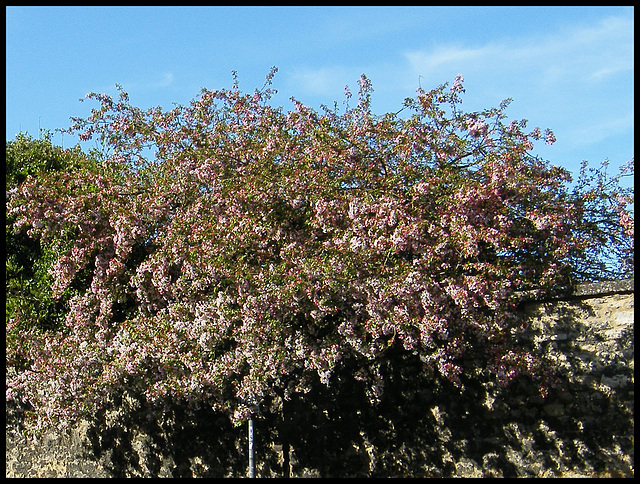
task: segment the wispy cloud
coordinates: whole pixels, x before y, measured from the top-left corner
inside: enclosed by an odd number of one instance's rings
[[[571,138],[579,141],[583,145],[595,144],[610,137],[616,136],[625,132],[632,132],[634,125],[634,115],[631,111],[631,113],[620,115],[620,116],[602,119],[596,119],[581,126],[577,126],[568,133]]]
[[[531,82],[545,85],[560,82],[574,82],[588,80],[604,80],[618,73],[633,70],[633,20],[626,18],[608,18],[597,25],[569,29],[548,36],[505,40],[484,45],[471,47],[463,45],[441,45],[431,49],[409,51],[404,54],[409,70],[413,75],[419,74],[427,78],[441,75],[443,71],[450,73],[456,70],[464,70],[471,74],[485,75],[489,72],[498,79],[502,77],[509,79],[516,71],[519,75],[524,71],[530,71],[532,75]]]
[[[157,88],[168,87],[172,85],[174,80],[174,76],[172,72],[166,72],[160,80],[150,84],[150,87]]]
[[[111,84],[101,84],[100,86],[91,88],[85,90],[82,95],[90,92],[107,93],[114,94],[116,84],[122,85],[123,89],[131,94],[137,95],[159,89],[167,88],[173,85],[175,80],[173,72],[167,72],[159,76],[154,77],[150,76],[143,79],[138,78],[133,80],[126,80],[123,82],[115,81]]]
[[[423,76],[425,76],[453,66],[458,66],[462,63],[466,65],[476,66],[486,65],[488,61],[496,58],[496,55],[505,56],[510,55],[509,50],[501,47],[491,46],[486,46],[479,48],[469,48],[462,46],[446,45],[448,46],[439,46],[432,50],[421,50],[406,52],[405,56],[412,70],[418,72],[424,72]]]
[[[174,74],[171,72],[165,72],[165,73],[149,76],[143,79],[138,78],[138,79],[122,85],[127,89],[138,92],[142,92],[170,87],[174,82]]]
[[[341,96],[344,91],[345,86],[349,84],[353,91],[357,92],[357,82],[361,73],[357,67],[353,66],[333,65],[335,66],[309,67],[303,67],[293,70],[288,77],[288,81],[293,85],[292,91],[304,96],[316,96],[324,98],[327,103],[331,100],[336,100],[336,95]]]

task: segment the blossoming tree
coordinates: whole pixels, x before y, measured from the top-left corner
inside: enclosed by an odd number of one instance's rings
[[[540,375],[535,357],[509,343],[519,324],[513,316],[515,291],[565,284],[572,271],[572,264],[590,245],[589,233],[579,230],[583,212],[567,187],[568,173],[531,155],[534,140],[554,141],[552,131],[527,130],[526,121],[506,121],[507,101],[498,108],[469,114],[461,111],[462,79],[406,100],[404,114],[373,115],[370,108],[371,84],[363,75],[355,107],[348,106],[352,95],[346,90],[346,109],[316,111],[294,99],[290,112],[270,105],[272,70],[263,89],[241,94],[236,80],[231,90],[205,90],[187,106],[143,110],[131,105],[124,90],[116,100],[106,95],[88,95],[100,103],[87,119],[77,119],[70,130],[84,139],[97,138],[104,147],[104,157],[28,180],[9,192],[9,209],[17,228],[25,229],[62,254],[51,265],[54,296],[74,284],[80,291],[70,302],[63,330],[23,329],[16,317],[7,322],[8,334],[21,330],[20,371],[7,380],[7,398],[21,398],[33,405],[35,426],[64,425],[124,388],[138,389],[152,406],[175,399],[226,411],[238,423],[249,417],[255,404],[275,393],[286,398],[320,384],[331,385],[333,370],[346,362],[358,369],[353,376],[370,380],[374,395],[383,390],[376,369],[392,347],[422,360],[425,369],[460,385],[476,371],[465,359],[468,349],[481,350],[486,364],[502,382],[521,374]]]

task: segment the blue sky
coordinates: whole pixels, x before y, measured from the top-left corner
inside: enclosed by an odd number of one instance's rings
[[[356,93],[360,74],[366,74],[373,84],[373,110],[380,114],[400,109],[404,98],[413,96],[418,85],[427,90],[463,74],[465,89],[463,108],[469,111],[495,107],[505,98],[514,98],[506,114],[512,119],[529,119],[529,127],[552,128],[558,140],[553,146],[537,145],[536,154],[575,173],[584,158],[597,165],[607,157],[614,168],[634,157],[634,49],[634,7],[151,7],[6,7],[6,139],[11,141],[20,130],[37,137],[40,129],[68,128],[71,116],[87,116],[96,104],[78,101],[91,91],[116,94],[115,83],[123,85],[133,104],[145,108],[159,105],[169,110],[173,103],[186,104],[205,87],[211,89],[230,88],[233,82],[231,71],[237,70],[241,89],[249,92],[261,86],[272,65],[279,69],[272,86],[279,91],[273,102],[290,109],[292,96],[313,107],[342,102],[345,84]],[[76,142],[57,133],[52,141],[69,146]]]

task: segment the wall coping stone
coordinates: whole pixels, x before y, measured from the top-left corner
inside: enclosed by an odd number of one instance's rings
[[[586,283],[582,283],[572,287],[561,287],[553,291],[530,290],[519,292],[519,303],[552,301],[580,299],[587,297],[589,298],[601,296],[607,296],[617,294],[623,294],[634,293],[634,278],[624,279]]]

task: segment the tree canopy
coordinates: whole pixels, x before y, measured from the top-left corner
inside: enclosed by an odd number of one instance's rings
[[[632,272],[633,226],[628,206],[634,199],[613,178],[569,188],[570,173],[530,154],[536,141],[554,142],[554,134],[505,117],[508,101],[493,109],[466,114],[461,108],[462,78],[406,100],[402,113],[372,114],[370,81],[362,75],[354,107],[347,89],[344,110],[324,108],[317,111],[292,98],[293,110],[271,106],[273,69],[262,89],[244,95],[236,82],[230,90],[205,90],[187,106],[143,110],[132,105],[122,88],[117,99],[101,94],[87,95],[100,103],[86,119],[75,119],[69,131],[85,139],[96,138],[105,149],[101,156],[76,157],[58,169],[39,171],[8,185],[8,211],[13,233],[27,233],[49,249],[48,263],[52,298],[69,296],[62,324],[54,330],[25,325],[21,311],[7,312],[8,362],[20,370],[7,381],[7,398],[21,398],[33,405],[35,426],[64,425],[124,388],[137,388],[152,407],[176,399],[219,409],[241,423],[266,395],[290,396],[319,384],[330,385],[337,365],[352,365],[355,378],[369,381],[374,399],[384,389],[378,366],[391,351],[402,351],[422,360],[425,370],[460,385],[477,374],[478,360],[503,384],[524,373],[537,380],[544,391],[548,367],[512,341],[521,324],[515,316],[516,292],[531,289],[547,290],[601,274],[605,266],[593,265],[594,243],[614,245]]]

